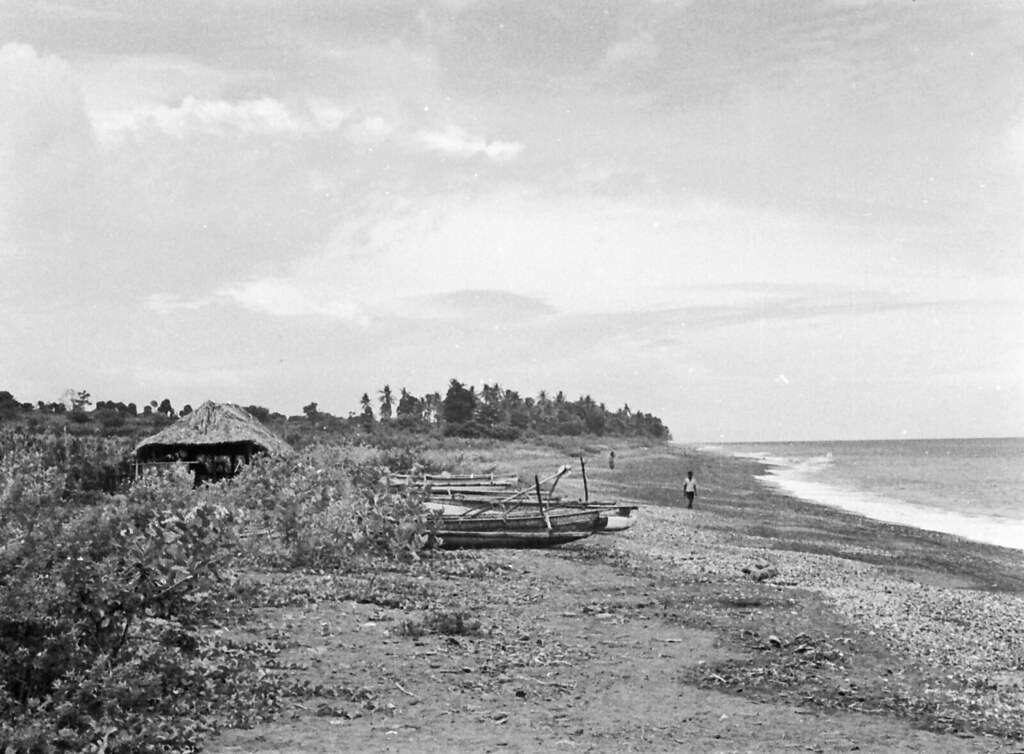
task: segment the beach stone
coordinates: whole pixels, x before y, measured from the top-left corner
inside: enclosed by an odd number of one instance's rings
[[[766,563],[756,563],[752,566],[745,566],[741,569],[743,573],[749,575],[753,580],[758,582],[778,576],[779,572],[776,567]]]

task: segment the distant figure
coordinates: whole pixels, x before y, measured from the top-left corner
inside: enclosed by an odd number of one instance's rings
[[[193,464],[194,476],[194,488],[198,488],[212,476],[212,465],[207,455],[203,454],[199,454]]]
[[[615,450],[611,450],[609,456],[608,465],[610,469],[615,469]]]
[[[683,487],[684,495],[687,500],[687,508],[692,508],[697,491],[697,483],[693,476],[693,471],[688,471]]]

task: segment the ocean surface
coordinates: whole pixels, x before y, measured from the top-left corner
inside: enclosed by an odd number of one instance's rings
[[[768,465],[767,473],[757,479],[770,487],[796,497],[860,514],[877,520],[959,535],[968,539],[1024,550],[1024,438],[909,440],[702,445],[701,451],[758,459]]]

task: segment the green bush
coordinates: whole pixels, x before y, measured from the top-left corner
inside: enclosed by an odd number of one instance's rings
[[[196,748],[199,735],[211,725],[204,714],[225,683],[214,680],[240,674],[211,660],[212,652],[200,639],[199,626],[215,610],[231,580],[230,561],[235,548],[233,515],[223,505],[168,478],[143,478],[125,495],[101,497],[83,493],[68,495],[67,468],[47,464],[39,448],[7,446],[0,460],[0,665],[0,751],[186,751]]]
[[[203,736],[219,724],[248,725],[277,709],[279,693],[261,673],[256,653],[219,644],[204,629],[229,605],[238,567],[250,563],[276,566],[354,569],[372,559],[403,562],[417,559],[431,522],[418,496],[390,494],[380,483],[381,463],[414,464],[415,451],[399,444],[387,450],[315,446],[288,458],[260,458],[237,477],[195,490],[184,466],[143,475],[121,494],[106,494],[92,484],[123,448],[119,445],[61,437],[0,434],[0,751],[49,752],[80,751],[128,752],[197,751]]]
[[[381,485],[382,469],[380,462],[393,454],[339,447],[313,446],[296,457],[258,459],[239,475],[221,485],[228,506],[238,511],[245,523],[243,538],[247,554],[261,564],[294,567],[350,568],[370,557],[404,561],[414,560],[426,541],[430,520],[418,494],[391,494]]]

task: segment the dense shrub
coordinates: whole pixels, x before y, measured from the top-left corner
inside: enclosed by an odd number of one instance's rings
[[[49,432],[34,433],[22,430],[7,430],[0,433],[0,458],[20,457],[27,453],[37,454],[41,464],[47,468],[59,469],[63,473],[64,487],[61,496],[64,501],[85,502],[81,493],[114,492],[124,488],[129,477],[131,445],[128,439],[90,436],[79,437],[65,433]]]
[[[217,651],[201,640],[196,627],[213,611],[230,580],[229,563],[235,548],[233,515],[224,506],[171,478],[143,478],[125,495],[68,499],[67,468],[45,465],[40,449],[7,449],[0,462],[0,680],[0,749],[20,751],[179,751],[194,748],[201,733],[209,728],[203,714],[227,684],[239,682],[241,668],[210,661]]]
[[[375,558],[401,562],[416,559],[430,523],[418,497],[389,494],[379,482],[383,463],[415,464],[415,450],[398,442],[390,449],[313,447],[291,458],[260,458],[236,478],[195,490],[183,465],[144,475],[118,494],[103,493],[96,482],[125,449],[116,443],[8,432],[0,435],[0,751],[37,752],[87,751],[126,752],[197,750],[203,735],[219,724],[248,725],[276,708],[278,694],[261,673],[255,654],[218,643],[205,627],[225,609],[238,568],[246,564],[350,569]]]
[[[313,446],[297,457],[258,459],[238,476],[223,485],[223,493],[230,506],[238,511],[245,523],[245,550],[249,556],[266,565],[285,565],[293,567],[350,568],[370,557],[412,561],[425,542],[430,520],[418,495],[389,493],[380,482],[386,462],[400,457],[408,462],[405,452],[379,451],[364,448]]]

